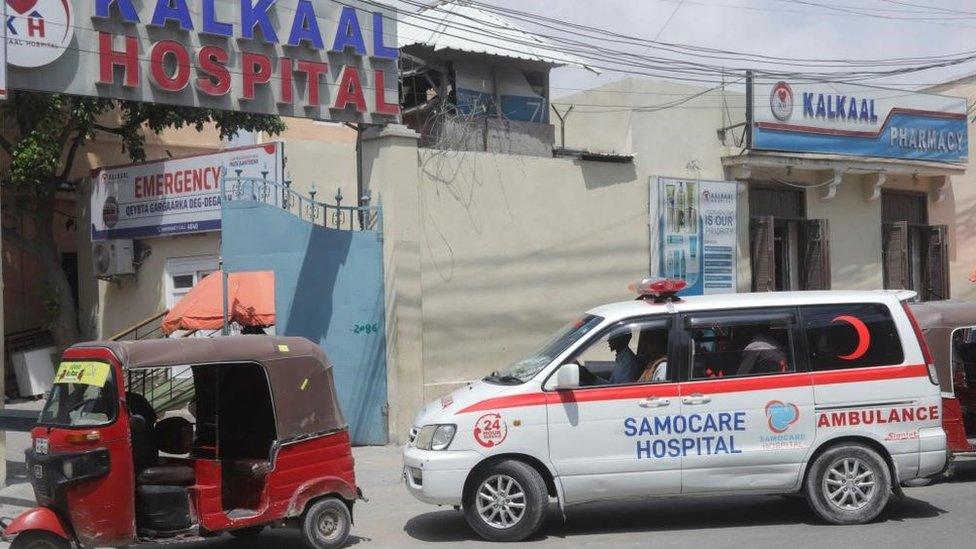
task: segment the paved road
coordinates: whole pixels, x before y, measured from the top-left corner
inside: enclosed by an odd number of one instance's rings
[[[565,522],[554,506],[541,535],[523,544],[532,547],[658,547],[727,547],[737,545],[762,548],[843,547],[878,546],[890,549],[905,547],[948,548],[972,548],[976,539],[976,461],[959,463],[957,476],[950,482],[906,490],[908,498],[893,501],[879,522],[863,526],[839,527],[820,524],[801,500],[772,497],[738,497],[648,500],[632,502],[590,504],[569,509]],[[461,514],[450,509],[431,507],[415,501],[400,483],[399,451],[393,447],[356,449],[357,472],[369,502],[357,504],[352,546],[360,549],[385,548],[407,549],[425,547],[500,547],[480,541],[468,528]],[[205,542],[184,545],[189,549],[280,549],[300,546],[300,537],[295,531],[266,531],[255,543],[245,543],[227,536]]]

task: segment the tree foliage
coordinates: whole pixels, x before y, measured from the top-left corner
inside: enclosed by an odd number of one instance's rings
[[[148,131],[158,133],[168,128],[195,127],[199,132],[208,124],[214,124],[224,139],[242,131],[262,131],[275,135],[284,130],[284,124],[280,117],[239,112],[192,108],[157,104],[52,94],[18,92],[1,108],[7,128],[11,128],[9,121],[14,121],[15,136],[4,135],[0,145],[11,156],[10,177],[14,185],[39,185],[53,178],[68,178],[79,148],[99,131],[118,136],[123,150],[135,161],[145,160],[145,138]]]

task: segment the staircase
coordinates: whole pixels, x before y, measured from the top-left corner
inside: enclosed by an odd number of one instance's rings
[[[191,367],[182,368],[161,368],[132,371],[127,372],[127,390],[143,395],[158,413],[183,407],[194,397],[194,388]],[[168,311],[163,311],[144,320],[108,338],[111,341],[134,341],[167,337],[162,332],[161,324]],[[198,334],[195,330],[181,335],[180,337],[190,337]]]

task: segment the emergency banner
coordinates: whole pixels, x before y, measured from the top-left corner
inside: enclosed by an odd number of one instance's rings
[[[766,83],[749,83],[752,100],[751,111],[751,149],[890,158],[964,164],[968,156],[967,105],[964,98],[842,83],[822,83],[790,82],[784,80]]]
[[[736,222],[737,186],[735,182],[664,178],[660,177],[652,187],[651,204],[657,203],[657,234],[651,234],[651,242],[658,241],[658,256],[657,275],[663,277],[684,279],[688,285],[679,295],[697,295],[735,292],[737,287],[736,267],[737,247]]]
[[[281,183],[283,168],[283,143],[274,142],[255,146],[227,150],[217,153],[98,169],[92,172],[91,223],[91,237],[94,242],[116,238],[141,238],[214,231],[221,229],[221,179],[224,172],[233,176],[264,178],[273,183]]]
[[[396,15],[392,10],[359,0],[199,0],[5,0],[9,88],[298,117],[383,124],[399,119]]]

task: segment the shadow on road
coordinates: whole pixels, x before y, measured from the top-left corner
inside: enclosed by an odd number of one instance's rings
[[[568,508],[565,523],[556,511],[550,513],[539,537],[569,538],[574,536],[593,534],[670,531],[690,529],[729,528],[802,523],[807,524],[821,524],[802,498],[790,498],[759,496],[742,497],[665,499],[649,501],[609,502],[594,503]],[[414,539],[427,542],[456,542],[479,539],[466,523],[462,513],[454,511],[438,511],[417,516],[407,522],[403,530]],[[946,512],[928,503],[912,498],[893,498],[878,522],[907,520],[936,517]]]

